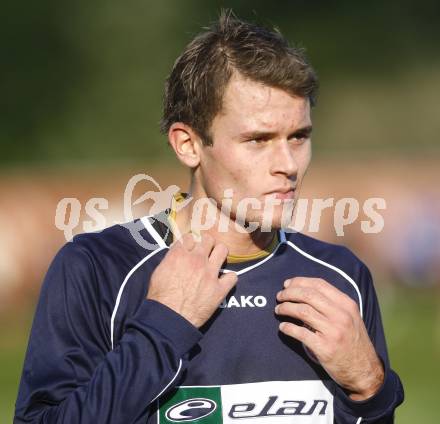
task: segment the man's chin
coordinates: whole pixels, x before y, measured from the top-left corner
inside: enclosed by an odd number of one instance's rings
[[[254,217],[246,220],[245,225],[239,225],[236,220],[236,225],[239,226],[239,231],[242,232],[252,233],[257,232],[262,233],[267,232],[265,233],[276,231],[281,229],[284,227],[282,221],[281,217],[274,217],[270,220],[264,219],[261,217]]]
[[[259,211],[252,211],[248,210],[246,216],[232,214],[231,217],[233,221],[235,221],[236,230],[249,233],[258,232],[272,232],[281,229],[291,227],[293,220],[293,214],[295,203],[294,201],[286,201],[266,209]]]

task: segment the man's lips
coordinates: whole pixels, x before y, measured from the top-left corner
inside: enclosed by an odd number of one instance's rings
[[[290,200],[294,199],[295,195],[295,188],[287,188],[285,189],[277,189],[266,194],[269,196],[271,196],[277,199],[284,200]]]

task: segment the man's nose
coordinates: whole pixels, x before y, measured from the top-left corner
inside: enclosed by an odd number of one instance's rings
[[[285,174],[286,176],[290,177],[297,174],[298,170],[298,165],[295,159],[295,155],[290,146],[287,140],[280,140],[277,144],[273,153],[272,173],[276,174],[279,173]]]

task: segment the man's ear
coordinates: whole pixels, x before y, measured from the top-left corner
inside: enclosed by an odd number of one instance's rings
[[[198,166],[200,161],[200,150],[201,142],[200,138],[194,130],[189,126],[180,122],[175,122],[170,127],[168,133],[168,139],[170,144],[174,150],[179,161],[190,168],[194,168]]]

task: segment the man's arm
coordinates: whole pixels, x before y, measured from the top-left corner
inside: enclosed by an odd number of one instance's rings
[[[159,303],[149,300],[144,301],[136,314],[126,325],[127,330],[114,350],[110,350],[108,329],[110,324],[102,320],[99,290],[94,279],[93,265],[87,252],[73,242],[66,245],[56,256],[47,273],[42,289],[32,328],[16,405],[14,423],[123,423],[130,423],[147,414],[149,404],[172,380],[178,373],[182,358],[189,349],[198,342],[200,335],[197,329],[177,314]]]
[[[286,281],[285,289],[278,294],[279,305],[276,310],[278,314],[293,317],[302,321],[307,325],[301,326],[290,323],[282,323],[279,328],[284,333],[299,340],[312,350],[323,367],[338,385],[335,395],[335,415],[338,423],[392,422],[394,410],[403,400],[403,391],[399,378],[390,368],[377,299],[368,269],[363,265],[361,274],[365,313],[364,320],[360,317],[359,308],[349,297],[324,280],[300,277]]]
[[[390,368],[389,360],[386,343],[377,296],[375,291],[371,274],[366,266],[362,265],[360,274],[360,284],[364,301],[364,322],[371,340],[375,348],[375,350],[383,365],[385,375],[382,385],[374,395],[363,401],[356,401],[347,396],[346,391],[339,387],[337,387],[335,402],[335,409],[339,418],[338,423],[350,422],[352,416],[357,416],[362,417],[361,423],[390,424],[394,422],[394,409],[404,401],[404,392],[403,387],[398,375]]]
[[[186,353],[200,340],[201,334],[193,324],[171,308],[153,299],[144,299],[136,314],[125,323],[126,331],[113,351],[110,346],[109,322],[103,322],[101,311],[103,307],[95,277],[93,264],[87,251],[73,242],[66,245],[58,254],[51,265],[44,281],[31,333],[16,405],[14,423],[120,423],[129,424],[147,416],[150,403],[169,388],[182,370]],[[168,254],[153,274],[159,285],[162,281],[160,267],[170,270]],[[193,275],[207,264],[200,260],[198,264],[185,268],[184,274]],[[218,269],[212,266],[211,272],[218,278]],[[231,275],[227,281],[233,283],[235,278]],[[225,292],[230,287],[223,281]],[[197,252],[202,257],[204,252]]]

